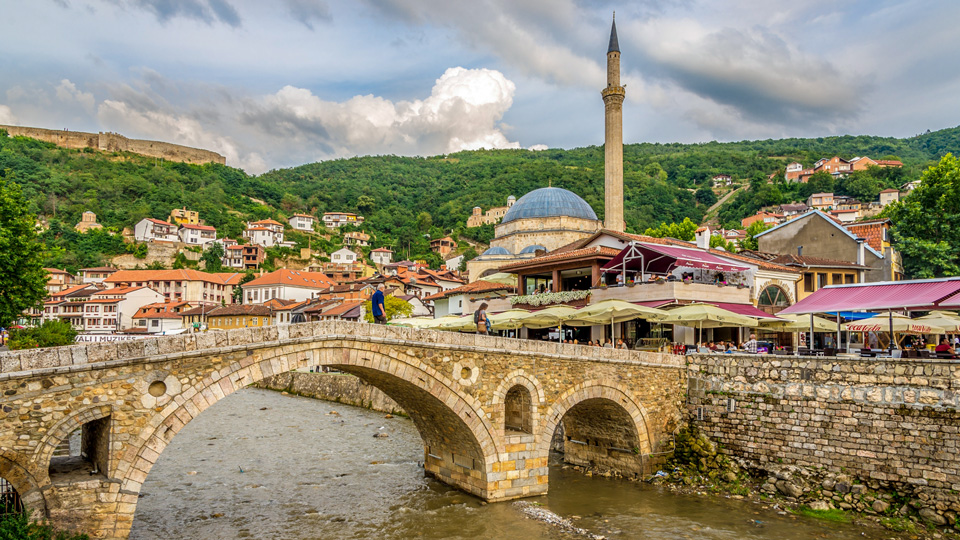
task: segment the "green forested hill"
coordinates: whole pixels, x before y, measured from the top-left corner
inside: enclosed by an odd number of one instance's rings
[[[201,166],[162,162],[134,155],[68,150],[24,137],[0,139],[0,174],[21,184],[30,209],[51,227],[44,237],[52,249],[49,264],[73,267],[103,263],[106,257],[125,248],[104,235],[78,235],[71,229],[85,209],[95,211],[101,224],[116,231],[131,226],[144,217],[166,218],[172,208],[183,206],[199,211],[208,224],[216,226],[222,235],[239,236],[245,218],[283,217],[296,212],[356,211],[368,218],[363,228],[375,236],[377,244],[410,250],[403,255],[420,256],[427,252],[424,235],[459,233],[482,238],[491,231],[462,231],[472,207],[503,206],[508,195],[521,196],[530,190],[549,185],[570,189],[585,198],[602,218],[603,202],[603,147],[534,152],[523,150],[472,151],[426,158],[375,156],[327,161],[250,176],[238,169],[212,164]],[[665,221],[700,220],[706,207],[697,203],[692,190],[708,185],[711,176],[722,173],[745,180],[768,175],[794,159],[808,166],[821,157],[865,155],[876,158],[896,156],[906,164],[897,178],[878,179],[879,184],[917,177],[922,169],[947,152],[960,153],[960,127],[904,139],[858,136],[694,144],[631,144],[624,148],[627,229],[640,231]],[[794,195],[795,187],[774,185],[763,189],[743,191],[721,211],[721,221],[732,222],[755,211],[754,207]]]

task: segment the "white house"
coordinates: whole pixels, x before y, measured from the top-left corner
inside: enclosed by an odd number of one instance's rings
[[[341,212],[328,212],[323,215],[322,219],[325,227],[333,228],[337,228],[347,224],[353,224],[358,225],[364,223],[364,218],[353,213]]]
[[[334,285],[334,282],[322,273],[281,269],[264,275],[243,285],[243,304],[259,304],[274,299],[301,301],[308,300],[317,296],[324,290]]]
[[[83,332],[98,333],[107,333],[131,328],[133,324],[133,317],[140,308],[146,305],[165,301],[163,295],[155,290],[144,286],[134,287],[115,287],[95,292],[90,297],[84,304],[83,315]]]
[[[178,226],[165,221],[151,218],[145,218],[135,225],[135,239],[142,242],[161,241],[178,242],[180,239],[178,235]]]
[[[208,243],[216,240],[216,229],[212,226],[192,224],[183,224],[178,233],[180,240],[184,243],[191,245],[197,245],[204,246]]]
[[[357,260],[357,254],[349,249],[347,248],[342,248],[336,251],[331,254],[331,262],[339,264],[354,264]]]
[[[881,206],[886,206],[889,204],[900,200],[900,190],[892,188],[890,189],[885,189],[879,193],[879,202]]]
[[[378,248],[370,251],[370,257],[374,264],[380,264],[384,265],[389,264],[392,262],[393,251],[387,248]]]
[[[242,235],[246,238],[253,244],[265,247],[271,247],[284,244],[283,224],[271,219],[267,219],[247,223],[247,228]]]
[[[133,316],[133,328],[149,334],[178,333],[184,329],[181,312],[193,308],[188,302],[158,302],[141,307]]]
[[[300,213],[292,215],[288,220],[289,225],[294,229],[304,231],[312,232],[314,224],[317,221],[315,217],[307,214],[298,214]]]

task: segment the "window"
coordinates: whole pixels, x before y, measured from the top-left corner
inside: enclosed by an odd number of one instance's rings
[[[252,320],[252,324],[253,326],[257,326],[259,324],[259,320],[258,317],[253,317]]]
[[[158,327],[159,327],[159,320],[151,320],[151,326],[155,328]]]
[[[851,274],[846,274],[844,277],[844,282],[847,284],[851,284],[856,283],[856,276],[855,276]]]
[[[758,297],[758,306],[764,307],[785,307],[789,305],[789,301],[785,293],[780,287],[773,285],[763,288]]]
[[[814,282],[813,273],[804,273],[804,292],[814,292]]]
[[[843,282],[843,278],[842,274],[836,273],[835,272],[832,276],[832,284],[842,284]]]
[[[827,285],[828,285],[827,279],[828,275],[825,273],[818,273],[817,276],[817,289],[819,289]]]

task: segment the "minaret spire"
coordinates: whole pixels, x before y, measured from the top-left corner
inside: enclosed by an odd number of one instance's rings
[[[623,216],[623,152],[622,129],[622,105],[625,95],[625,89],[620,83],[620,51],[616,29],[614,12],[613,20],[607,54],[607,86],[602,92],[605,109],[605,201],[604,215],[605,228],[616,231],[624,232],[625,227]]]

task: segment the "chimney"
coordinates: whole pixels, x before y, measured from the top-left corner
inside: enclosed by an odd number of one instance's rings
[[[857,261],[856,261],[858,265],[865,265],[865,238],[857,238],[857,244],[858,242],[857,251]]]
[[[803,246],[801,245],[797,247],[797,254],[798,256],[802,256],[802,254]]]
[[[709,249],[710,243],[711,232],[709,228],[704,226],[697,229],[695,233],[695,238],[697,247],[704,249]]]

